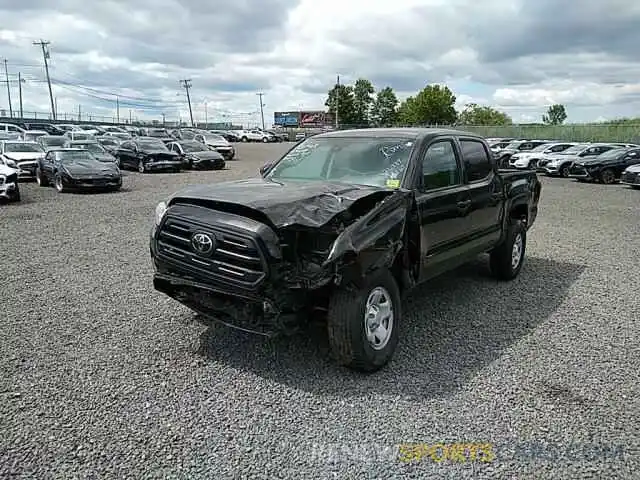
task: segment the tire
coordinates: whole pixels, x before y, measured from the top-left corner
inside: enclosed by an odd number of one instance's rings
[[[54,183],[56,190],[60,193],[65,193],[66,189],[64,188],[64,184],[63,184],[61,175],[57,172],[54,178]]]
[[[41,187],[45,187],[49,186],[49,182],[47,178],[43,174],[40,168],[39,167],[36,171],[36,180],[37,184]]]
[[[246,137],[242,137],[241,140],[241,142],[245,143],[248,142],[248,138]]]
[[[631,188],[635,190],[640,190],[640,186],[636,185],[631,185]]]
[[[615,172],[611,169],[607,168],[600,173],[599,178],[602,183],[608,185],[613,183],[616,181]]]
[[[529,161],[527,168],[531,170],[537,168],[537,160],[533,159]]]
[[[568,178],[569,177],[569,173],[570,165],[568,164],[563,164],[565,165],[561,165],[561,166],[558,171],[559,171],[560,176],[564,178]]]
[[[368,276],[362,285],[355,290],[340,289],[334,292],[330,300],[327,319],[327,324],[329,343],[333,354],[339,364],[353,370],[364,372],[375,372],[387,364],[394,354],[399,338],[399,327],[401,319],[401,299],[398,286],[394,278],[388,270],[381,269]],[[389,332],[374,347],[367,337],[366,314],[368,305],[376,296],[380,296],[383,301],[390,302],[390,311],[391,315],[380,319],[383,325],[386,321]]]
[[[499,168],[508,168],[509,164],[509,160],[510,156],[501,156],[499,160]]]
[[[13,200],[15,202],[20,202],[21,200],[21,196],[19,186],[17,183],[16,186],[15,196]]]
[[[509,223],[504,241],[490,252],[490,265],[492,274],[498,279],[504,281],[508,281],[517,277],[524,263],[526,247],[526,230],[524,222],[519,219],[512,219]],[[516,253],[517,255],[517,264],[516,261]]]
[[[146,169],[142,160],[139,160],[137,169],[139,173],[146,173]]]
[[[264,143],[268,143],[269,141],[269,139],[265,137],[262,139],[263,144]]]

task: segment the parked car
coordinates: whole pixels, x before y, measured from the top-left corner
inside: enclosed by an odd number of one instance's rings
[[[14,137],[15,138],[22,138],[26,131],[25,129],[18,126],[14,124],[8,123],[0,123],[0,133],[4,133]]]
[[[125,132],[119,132],[109,131],[104,133],[105,134],[96,138],[116,138],[120,140],[120,141],[129,140],[133,138],[129,133]]]
[[[73,124],[57,124],[56,126],[61,129],[65,132],[80,132],[78,133],[84,132],[84,130],[78,126]]]
[[[590,157],[595,157],[615,148],[612,144],[578,144],[559,153],[543,157],[538,163],[538,168],[542,169],[547,176],[561,176],[567,178],[569,174],[570,167],[573,162]]]
[[[116,153],[118,164],[122,169],[131,168],[137,169],[139,173],[144,173],[154,171],[166,171],[179,172],[182,167],[182,161],[177,153],[170,151],[161,139],[141,136],[124,142],[120,144]]]
[[[116,164],[112,163],[101,162],[85,149],[65,148],[49,150],[45,156],[39,160],[36,175],[37,184],[43,187],[53,184],[58,192],[62,193],[77,190],[105,190],[118,191],[122,185],[122,175]]]
[[[124,128],[116,126],[103,126],[102,129],[103,130],[105,134],[110,133],[114,133],[127,134],[130,138],[131,134],[130,136],[128,133]]]
[[[90,135],[97,136],[102,134],[106,132],[100,127],[94,125],[80,124],[82,125],[78,125],[79,129],[83,132]]]
[[[37,142],[38,138],[45,136],[49,136],[49,135],[46,131],[32,130],[28,130],[23,134],[22,139],[26,141],[30,141]]]
[[[106,134],[95,139],[110,153],[114,155],[118,148],[118,147],[122,141],[117,137],[109,136]]]
[[[634,189],[640,189],[640,164],[636,164],[626,168],[623,172],[621,176],[620,183],[631,186]]]
[[[94,140],[95,141],[71,141],[66,143],[65,148],[79,149],[83,149],[88,151],[98,160],[102,162],[107,162],[116,163],[117,161],[116,157],[105,149],[101,144]]]
[[[155,269],[154,288],[199,313],[206,322],[215,321],[263,335],[295,329],[315,310],[326,311],[328,339],[339,363],[358,370],[373,371],[385,366],[395,351],[402,322],[401,296],[415,285],[489,252],[492,273],[501,280],[515,279],[523,265],[528,231],[536,219],[541,186],[534,171],[499,170],[486,142],[475,134],[445,129],[365,129],[319,134],[297,145],[277,161],[261,168],[261,178],[187,187],[157,206],[150,241],[150,252]]]
[[[259,142],[268,143],[270,140],[270,135],[263,132],[259,130],[240,130],[236,132],[241,142]]]
[[[66,131],[64,135],[62,135],[71,141],[92,140],[96,139],[96,135],[82,131],[73,131]]]
[[[33,123],[29,122],[24,124],[24,128],[27,130],[38,130],[47,132],[48,135],[55,136],[59,136],[64,134],[64,131],[53,124],[43,123]]]
[[[304,132],[297,132],[295,135],[295,141],[301,141],[307,138],[307,134]]]
[[[570,167],[569,176],[580,181],[598,181],[604,184],[610,184],[620,180],[622,173],[626,168],[640,163],[640,148],[615,148],[595,157],[583,159],[574,162]]]
[[[225,161],[222,155],[218,152],[209,148],[202,143],[194,140],[182,140],[166,144],[169,150],[178,154],[183,160],[183,167],[188,169],[203,170],[211,169],[216,170],[225,168]]]
[[[193,140],[197,141],[218,152],[227,160],[232,160],[235,156],[235,149],[226,139],[219,135],[211,133],[204,134],[197,134]]]
[[[240,138],[235,130],[213,130],[209,132],[211,133],[218,134],[224,138],[229,142],[240,142]]]
[[[551,155],[562,152],[577,144],[574,143],[550,143],[540,145],[529,151],[519,152],[512,155],[509,159],[509,166],[513,168],[522,169],[536,169],[538,161],[546,155]]]
[[[288,132],[286,132],[275,130],[267,130],[265,132],[271,135],[274,139],[274,141],[279,142],[289,141],[289,136]]]
[[[515,141],[510,143],[506,147],[495,154],[498,160],[498,165],[503,168],[508,167],[510,157],[517,153],[531,151],[538,146],[550,143],[548,140],[527,140],[525,141]]]
[[[34,179],[38,160],[44,156],[44,151],[38,143],[19,140],[13,140],[9,141],[4,141],[0,142],[0,155],[7,161],[7,165],[18,170],[19,178]]]
[[[20,201],[20,192],[18,180],[18,170],[8,165],[5,160],[0,158],[0,200],[4,202]]]
[[[53,136],[52,134],[47,136],[42,136],[37,139],[37,142],[42,148],[45,152],[52,148],[59,148],[69,141],[67,137],[58,135]]]

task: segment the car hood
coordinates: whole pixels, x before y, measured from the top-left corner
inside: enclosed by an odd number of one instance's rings
[[[152,158],[155,160],[163,161],[167,161],[178,160],[179,156],[177,153],[169,151],[149,151],[141,150],[140,152],[147,156]]]
[[[95,175],[112,173],[114,174],[119,173],[118,169],[114,166],[101,163],[102,164],[97,165],[93,162],[78,162],[71,165],[64,165],[64,169],[66,170],[69,175]]]
[[[394,189],[380,187],[347,185],[327,182],[277,182],[261,178],[226,182],[209,185],[196,185],[188,187],[174,194],[169,200],[169,205],[183,201],[190,203],[202,204],[242,214],[242,207],[257,211],[275,227],[279,228],[295,225],[317,228],[327,224],[340,214],[348,211],[355,203],[368,199],[373,202],[371,208],[378,202],[399,191]],[[406,195],[411,192],[403,191]]]
[[[553,162],[554,161],[570,161],[574,162],[580,160],[582,160],[582,158],[576,155],[549,155],[545,157],[545,158]]]
[[[45,153],[39,152],[10,152],[4,155],[4,157],[16,161],[31,160],[43,157]]]
[[[576,160],[576,162],[575,163],[588,166],[588,165],[592,165],[609,164],[609,163],[614,164],[619,162],[619,160],[614,159],[610,159],[606,160],[602,159],[593,158],[591,159],[582,159]]]
[[[215,160],[220,159],[223,157],[217,152],[208,150],[204,150],[204,151],[188,153],[186,157],[191,157],[196,158],[202,160]]]
[[[231,145],[229,142],[213,141],[208,141],[207,140],[206,145],[216,148],[223,147],[231,147]]]

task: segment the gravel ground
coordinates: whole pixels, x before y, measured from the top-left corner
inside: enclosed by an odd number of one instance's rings
[[[398,352],[388,368],[370,377],[337,368],[328,357],[327,338],[320,329],[286,340],[266,340],[222,327],[206,329],[186,308],[153,291],[147,236],[156,203],[178,187],[255,175],[262,162],[277,158],[285,145],[239,145],[239,158],[221,172],[141,175],[129,172],[122,193],[94,195],[57,194],[55,190],[24,184],[22,203],[0,207],[0,263],[5,277],[0,290],[4,316],[0,326],[0,476],[51,478],[281,478],[304,479],[347,478],[638,478],[640,437],[640,301],[640,193],[624,187],[581,184],[561,179],[544,179],[541,212],[529,238],[527,263],[517,281],[501,285],[489,279],[482,261],[423,286],[409,299]],[[398,443],[492,443],[494,461],[435,461],[429,456],[409,464],[398,460]]]

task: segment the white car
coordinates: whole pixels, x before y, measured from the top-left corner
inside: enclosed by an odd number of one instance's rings
[[[624,170],[622,174],[620,179],[620,183],[628,185],[635,189],[640,189],[640,164],[636,164],[628,167]]]
[[[17,170],[20,178],[26,178],[35,179],[35,173],[39,160],[45,156],[45,151],[38,143],[25,141],[12,140],[10,141],[2,141],[0,144],[0,153],[4,164]]]
[[[26,141],[30,141],[37,142],[38,138],[42,137],[43,136],[49,136],[48,132],[40,130],[28,130],[22,135],[22,139]]]
[[[272,138],[273,136],[265,132],[258,130],[242,130],[237,132],[241,142],[260,142],[267,143],[273,141]]]
[[[6,201],[20,201],[20,193],[18,183],[18,171],[14,168],[7,165],[6,161],[0,159],[0,199]]]
[[[105,137],[111,137],[116,138],[123,141],[132,139],[132,137],[129,133],[120,131],[108,131],[102,136]]]
[[[67,132],[83,132],[83,129],[76,125],[70,124],[58,124],[55,126]]]
[[[509,165],[511,168],[522,169],[535,169],[539,160],[547,156],[562,152],[571,147],[577,145],[574,143],[552,143],[540,145],[529,151],[520,152],[512,155],[509,160]]]
[[[26,131],[26,130],[13,124],[7,123],[0,123],[0,132],[18,138],[22,138]]]
[[[107,133],[115,133],[128,134],[127,131],[122,128],[115,126],[103,126],[102,129]]]
[[[232,160],[235,156],[235,150],[231,144],[226,139],[220,135],[211,133],[196,134],[193,139],[194,140],[204,144],[209,148],[218,152],[223,156],[225,160]]]
[[[71,141],[94,140],[95,140],[95,135],[83,130],[77,131],[69,131],[65,132],[64,137]]]

